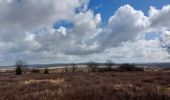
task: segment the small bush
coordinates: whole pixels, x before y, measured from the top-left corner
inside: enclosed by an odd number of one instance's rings
[[[136,65],[134,64],[122,64],[117,68],[119,72],[120,71],[144,71],[144,69],[140,67],[136,67]]]
[[[21,66],[17,66],[16,69],[16,75],[21,75],[22,74],[22,70]]]
[[[16,71],[15,69],[16,75],[21,75],[23,71],[24,68],[25,70],[26,65],[24,65],[24,62],[20,60],[17,61],[15,67],[16,65]]]
[[[49,70],[47,68],[44,70],[44,74],[49,74]]]
[[[68,72],[68,67],[65,67],[64,71],[65,69],[65,72]]]
[[[87,67],[88,71],[93,72],[99,71],[98,70],[98,64],[93,62],[89,62],[87,65]]]
[[[40,73],[40,70],[38,69],[32,69],[31,72],[34,73]]]
[[[71,70],[73,71],[71,72],[75,72],[77,68],[75,64],[72,64]]]

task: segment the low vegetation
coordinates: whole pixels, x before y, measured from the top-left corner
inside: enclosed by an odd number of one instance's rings
[[[72,64],[68,67],[57,69],[47,69],[49,68],[41,69],[31,69],[26,73],[22,73],[22,68],[22,66],[17,66],[16,67],[16,72],[20,73],[21,71],[22,75],[17,75],[13,74],[12,72],[0,73],[0,100],[170,100],[170,72],[165,70],[157,71],[144,71],[144,69],[133,64],[124,64],[116,65],[109,61],[105,63],[105,67],[101,67],[101,65],[94,62],[89,62],[86,68],[79,68],[76,64]],[[54,70],[61,70],[59,72]],[[19,67],[21,69],[17,69]]]
[[[17,76],[11,73],[0,73],[0,100],[170,100],[170,72],[150,72],[134,71],[133,73],[129,71],[123,72],[109,71],[107,72],[71,72],[65,73],[67,72],[45,74],[41,73],[34,74],[28,73],[30,74],[24,74]]]

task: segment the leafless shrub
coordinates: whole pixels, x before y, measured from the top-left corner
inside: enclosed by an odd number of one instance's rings
[[[93,63],[92,61],[88,63],[87,66],[88,71],[93,72],[99,71],[98,70],[98,64],[94,62]]]
[[[112,66],[116,65],[110,60],[107,60],[105,66],[106,64],[106,71],[112,71]]]

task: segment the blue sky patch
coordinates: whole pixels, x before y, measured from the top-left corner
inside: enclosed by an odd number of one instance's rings
[[[71,28],[75,25],[73,23],[66,21],[63,20],[59,21],[53,24],[53,28],[56,29],[60,28],[62,26],[66,28]]]
[[[127,4],[131,5],[134,9],[138,10],[142,10],[146,16],[148,13],[148,9],[149,11],[150,6],[153,6],[159,9],[163,7],[162,6],[166,5],[170,3],[170,0],[90,0],[89,7],[91,9],[96,13],[101,13],[102,17],[103,20],[107,22],[107,20],[108,20],[110,16],[112,16],[119,7],[124,5]]]
[[[145,35],[145,39],[148,40],[153,40],[159,37],[159,33],[149,33]]]

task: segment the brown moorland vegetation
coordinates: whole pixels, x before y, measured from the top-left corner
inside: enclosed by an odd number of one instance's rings
[[[159,71],[155,72],[154,71],[148,72],[140,71],[136,71],[130,72],[132,71],[118,72],[114,71],[102,72],[75,72],[69,71],[71,72],[52,73],[48,74],[38,73],[25,73],[21,75],[16,75],[13,73],[0,73],[0,100],[170,100],[170,72],[163,71]]]

